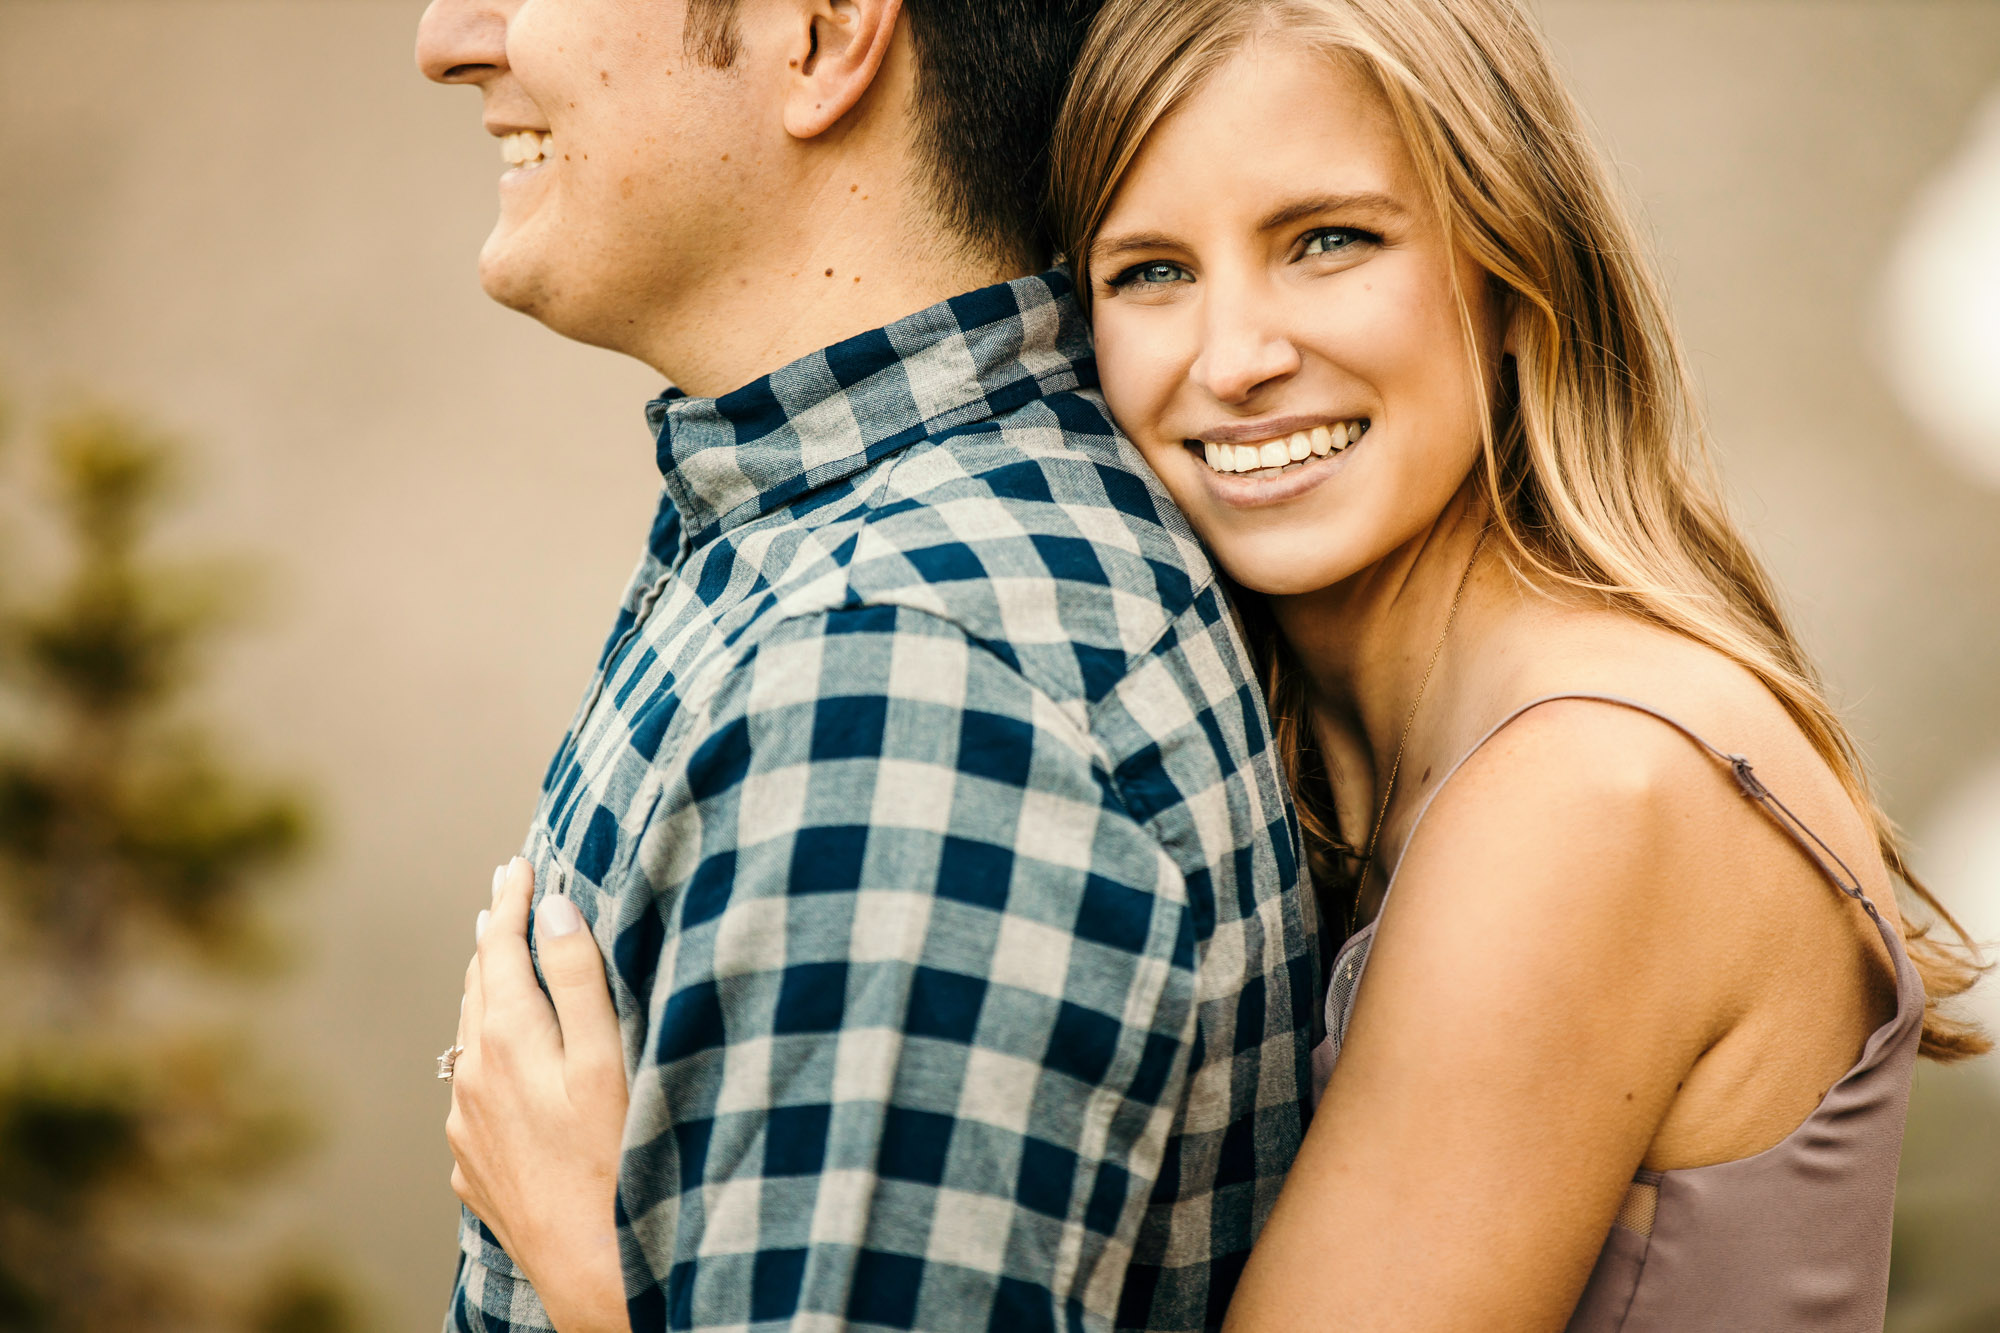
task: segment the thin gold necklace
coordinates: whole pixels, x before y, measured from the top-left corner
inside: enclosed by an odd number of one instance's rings
[[[1482,528],[1454,594],[1448,613],[1405,721],[1394,755],[1391,768],[1365,850],[1361,854],[1354,902],[1349,904],[1349,935],[1353,929],[1353,917],[1358,908],[1360,890],[1374,859],[1379,839],[1395,789],[1405,748],[1415,719],[1456,617],[1488,529]]]

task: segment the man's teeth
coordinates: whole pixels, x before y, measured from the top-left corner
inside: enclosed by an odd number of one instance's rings
[[[500,141],[503,160],[510,166],[517,167],[539,163],[549,154],[552,136],[546,133],[534,131],[522,131],[503,136]]]
[[[1203,453],[1208,466],[1221,473],[1243,473],[1281,469],[1312,456],[1323,457],[1341,451],[1357,440],[1369,429],[1370,421],[1365,418],[1314,427],[1258,443],[1240,444],[1204,442]]]

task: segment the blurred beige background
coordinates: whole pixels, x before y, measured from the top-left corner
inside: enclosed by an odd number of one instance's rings
[[[0,109],[7,173],[0,190],[0,376],[34,408],[83,391],[129,406],[199,445],[199,485],[175,538],[253,553],[273,571],[265,623],[223,653],[208,696],[251,759],[314,784],[326,830],[291,911],[309,944],[300,972],[256,1018],[272,1053],[316,1093],[328,1130],[324,1152],[286,1182],[265,1224],[324,1238],[369,1288],[373,1327],[434,1328],[452,1274],[454,1213],[431,1058],[445,1043],[489,868],[512,851],[641,541],[658,483],[640,407],[660,387],[645,369],[566,342],[484,301],[473,270],[500,165],[470,92],[426,86],[411,64],[418,0],[0,0]],[[1885,273],[1923,188],[1966,145],[1983,99],[2000,89],[2000,0],[1570,0],[1540,6],[1581,92],[1656,228],[1738,501],[1868,746],[1897,816],[1951,845],[1947,891],[2000,931],[2000,593],[2000,488],[1931,445],[1882,374]],[[1903,1191],[1923,1253],[1899,1254],[1894,1327],[1908,1331],[2000,1327],[2000,1077],[1925,1078]],[[1955,1316],[1937,1284],[1961,1287]]]

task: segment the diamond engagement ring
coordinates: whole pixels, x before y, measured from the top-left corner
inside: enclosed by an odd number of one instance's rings
[[[453,1081],[455,1062],[463,1052],[464,1046],[454,1044],[436,1057],[437,1069],[436,1078],[443,1081]]]

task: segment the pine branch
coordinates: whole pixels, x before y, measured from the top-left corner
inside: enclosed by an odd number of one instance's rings
[[[38,977],[51,1003],[0,1014],[13,1033],[0,1047],[0,1329],[105,1330],[237,1327],[330,1333],[352,1326],[352,1314],[331,1278],[282,1268],[266,1283],[245,1282],[239,1268],[198,1278],[158,1258],[159,1241],[133,1242],[163,1217],[228,1211],[240,1192],[303,1149],[306,1122],[231,1035],[151,1028],[120,1009],[135,967],[179,966],[240,976],[282,952],[258,914],[275,872],[300,856],[311,821],[297,793],[234,772],[201,727],[170,710],[194,676],[198,654],[238,599],[242,570],[167,564],[147,551],[147,539],[178,474],[176,443],[110,413],[86,410],[51,425],[45,450],[71,562],[54,586],[0,600],[0,947],[16,946],[7,972]]]

